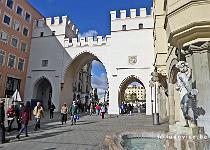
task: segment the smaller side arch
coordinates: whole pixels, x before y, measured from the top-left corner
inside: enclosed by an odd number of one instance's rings
[[[53,97],[53,91],[54,91],[52,83],[49,79],[50,78],[44,77],[46,76],[42,76],[38,78],[37,78],[33,84],[33,88],[32,91],[33,89],[32,96],[32,103],[35,103],[37,101],[41,101],[42,103],[42,107],[43,105],[45,109],[48,109],[49,105],[50,104],[51,104]],[[31,104],[34,105],[36,104]]]
[[[144,88],[145,90],[145,86],[142,81],[141,78],[135,75],[131,75],[127,77],[121,82],[120,86],[119,84],[118,97],[118,103],[120,104],[122,100],[124,97],[125,91],[128,85],[132,83],[133,82],[137,82],[141,84]]]

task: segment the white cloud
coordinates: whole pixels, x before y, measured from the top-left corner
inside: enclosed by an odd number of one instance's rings
[[[108,89],[107,82],[108,81],[107,78],[107,74],[103,73],[99,76],[95,76],[97,75],[92,74],[92,80],[91,78],[92,81],[91,86],[92,84],[92,88],[97,88],[97,91],[98,95],[104,95],[106,89],[107,90]]]
[[[81,34],[79,32],[78,38],[85,37],[93,37],[94,35],[94,37],[98,35],[98,32],[95,30],[90,30]]]

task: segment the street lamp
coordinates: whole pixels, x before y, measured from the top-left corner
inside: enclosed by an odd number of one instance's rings
[[[153,124],[155,125],[159,125],[160,124],[159,121],[159,113],[157,113],[157,106],[156,102],[157,104],[156,91],[156,81],[157,83],[159,79],[158,76],[157,69],[156,67],[152,73],[151,72],[152,78],[153,79],[151,79],[154,84],[154,93],[155,91],[154,96],[155,96],[154,99],[155,107],[154,105],[155,109],[155,112],[153,114]]]

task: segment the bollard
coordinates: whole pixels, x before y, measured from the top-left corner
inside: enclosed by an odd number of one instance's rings
[[[159,113],[153,113],[153,125],[159,125],[160,124],[159,121]]]

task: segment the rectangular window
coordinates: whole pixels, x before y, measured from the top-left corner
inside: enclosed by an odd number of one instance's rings
[[[16,37],[12,37],[11,44],[13,47],[17,48],[18,46],[18,38]]]
[[[25,14],[25,20],[28,22],[30,22],[31,18],[31,16],[27,11]]]
[[[52,31],[52,36],[55,36],[55,31]]]
[[[23,9],[19,6],[17,6],[16,13],[21,16],[22,16],[23,13]]]
[[[139,29],[143,29],[143,24],[141,22],[139,25]]]
[[[3,22],[3,23],[9,26],[11,25],[11,17],[5,14],[4,13]]]
[[[9,36],[7,32],[2,31],[0,35],[0,40],[7,43]]]
[[[48,60],[42,60],[42,62],[41,66],[43,67],[47,67],[48,65]]]
[[[20,31],[20,25],[19,21],[15,20],[13,25],[13,29],[16,31]]]
[[[10,7],[8,8],[13,9],[14,0],[7,0],[7,4],[6,2],[7,7]]]
[[[24,27],[23,31],[23,35],[27,37],[28,35],[29,30],[28,29]]]
[[[19,57],[18,64],[18,69],[19,71],[23,71],[24,69],[24,63],[25,63],[24,59],[20,58]]]
[[[23,52],[27,52],[27,44],[23,42],[22,41],[20,50]]]
[[[125,31],[126,29],[126,25],[122,25],[122,30]]]
[[[8,67],[10,68],[14,68],[15,66],[16,56],[12,54],[9,54],[8,63]]]
[[[4,63],[5,52],[4,51],[0,49],[0,65],[3,65]]]
[[[40,35],[40,37],[43,37],[44,36],[44,32],[41,32]]]
[[[20,86],[21,80],[16,78],[11,77],[7,77],[7,81],[6,86],[5,94],[7,97],[11,97],[14,93],[16,89],[19,90],[20,88]]]

